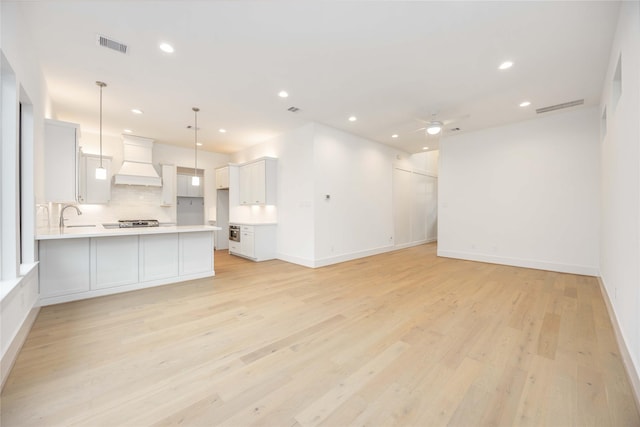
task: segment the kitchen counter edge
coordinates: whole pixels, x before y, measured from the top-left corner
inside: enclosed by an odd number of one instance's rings
[[[44,228],[38,229],[35,239],[42,240],[79,238],[102,237],[124,236],[129,235],[162,234],[181,233],[209,231],[218,231],[222,228],[215,226],[201,225],[179,226],[143,227],[139,228],[125,228],[107,229],[98,224],[96,227],[78,228],[71,228],[65,227],[64,231],[57,228]]]
[[[255,226],[260,226],[273,225],[277,225],[277,223],[275,222],[270,222],[266,223],[264,222],[260,223],[250,222],[239,222],[229,221],[229,225],[236,225]]]

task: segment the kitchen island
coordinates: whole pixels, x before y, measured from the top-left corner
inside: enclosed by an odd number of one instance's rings
[[[98,225],[94,226],[38,229],[37,234],[40,268],[40,305],[48,305],[196,279],[214,276],[213,233],[221,228],[212,226],[162,226],[158,227],[113,229]]]

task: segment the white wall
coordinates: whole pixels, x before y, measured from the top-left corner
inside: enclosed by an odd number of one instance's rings
[[[623,339],[631,358],[632,378],[636,393],[640,394],[640,382],[638,375],[640,368],[640,186],[640,4],[636,2],[624,2],[621,7],[617,32],[615,37],[603,90],[601,112],[606,108],[606,133],[601,143],[602,184],[601,221],[602,234],[600,251],[601,277],[613,309]],[[616,108],[612,102],[612,80],[619,55],[622,54],[622,93]]]
[[[594,107],[555,114],[511,125],[474,132],[444,139],[440,147],[438,255],[588,275],[598,275],[599,213],[599,186],[598,109]]]
[[[393,226],[392,181],[393,165],[398,152],[391,148],[327,126],[316,125],[314,144],[315,187],[314,199],[316,216],[315,229],[315,248],[316,264],[320,265],[357,257],[384,250],[390,250],[393,246]]]
[[[314,249],[313,174],[313,137],[315,125],[309,124],[295,130],[278,136],[266,142],[234,154],[232,158],[235,163],[242,163],[262,157],[278,157],[277,170],[277,210],[268,211],[262,207],[239,206],[237,202],[231,206],[230,222],[254,222],[277,221],[278,258],[303,265],[312,266],[314,258]]]
[[[4,280],[0,281],[0,383],[4,383],[19,349],[37,313],[38,277],[36,264],[24,264],[33,261],[35,254],[34,239],[35,225],[32,213],[35,209],[35,199],[42,196],[44,190],[43,181],[34,181],[33,176],[26,176],[22,183],[24,218],[23,241],[32,249],[17,269],[17,232],[5,233],[5,224],[18,224],[17,209],[17,141],[17,122],[14,118],[5,121],[7,110],[2,110],[2,151],[3,166],[0,170],[1,178],[0,196],[2,211],[0,218],[3,230],[0,234],[3,243],[1,252],[2,276]],[[42,169],[44,118],[48,114],[50,107],[45,80],[37,60],[34,56],[30,38],[16,2],[0,2],[0,48],[4,57],[2,75],[10,72],[13,82],[12,93],[3,93],[2,98],[13,99],[12,109],[17,112],[17,100],[25,102],[32,117],[32,129],[27,130],[23,163],[27,166],[26,170]],[[6,168],[5,164],[12,164],[11,168]],[[13,158],[5,157],[9,152]]]
[[[278,158],[277,209],[269,211],[264,208],[240,206],[234,198],[234,190],[230,188],[231,222],[278,222],[278,258],[310,267],[316,267],[394,249],[393,230],[393,212],[392,173],[394,166],[436,174],[438,153],[434,152],[412,155],[366,139],[316,123],[311,123],[295,130],[278,136],[271,140],[234,154],[232,158],[236,164],[267,156]]]
[[[70,225],[77,224],[113,222],[122,219],[157,219],[162,222],[176,222],[176,206],[166,207],[161,206],[162,191],[161,187],[155,187],[112,185],[111,202],[106,205],[80,205],[84,215],[78,217],[73,213],[67,215],[68,220],[66,224]],[[229,164],[229,155],[198,150],[198,168],[205,171],[204,183],[205,215],[205,220],[209,219],[209,212],[213,212],[216,203],[215,180],[215,168]],[[173,164],[177,166],[194,167],[194,153],[193,149],[158,143],[154,143],[152,156],[153,164],[157,172],[161,173],[160,164]],[[103,155],[112,157],[112,174],[118,173],[123,159],[123,145],[121,135],[103,135]],[[90,131],[83,130],[80,122],[81,130],[80,144],[85,154],[99,154],[99,135]],[[43,225],[44,221],[40,216],[39,225]],[[55,209],[51,215],[56,215]],[[54,217],[53,224],[57,223]]]

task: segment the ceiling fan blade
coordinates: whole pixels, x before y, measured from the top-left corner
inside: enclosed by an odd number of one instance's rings
[[[447,119],[449,120],[444,120],[443,123],[445,126],[459,121],[464,120],[470,117],[472,115],[468,114],[465,114],[467,115],[460,116],[453,118]]]
[[[425,130],[426,128],[427,127],[424,127],[417,129],[411,132],[414,133]]]

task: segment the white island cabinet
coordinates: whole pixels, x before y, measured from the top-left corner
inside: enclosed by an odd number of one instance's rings
[[[214,270],[213,232],[220,227],[202,226],[172,226],[136,229],[108,230],[96,227],[92,230],[66,229],[62,231],[52,230],[36,235],[39,242],[40,272],[40,304],[45,305],[76,300],[213,276]]]
[[[147,281],[164,279],[177,276],[179,271],[178,260],[179,253],[178,234],[155,234],[140,236],[140,251],[141,255],[140,270],[141,281],[145,282]]]
[[[40,263],[39,267],[40,281],[40,292],[41,298],[69,295],[90,291],[90,238],[82,238],[81,239],[48,241],[40,243],[39,251]]]

